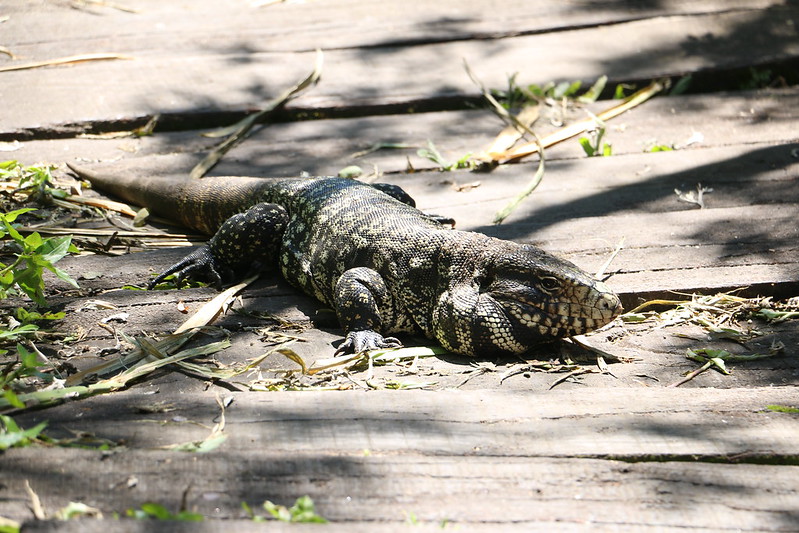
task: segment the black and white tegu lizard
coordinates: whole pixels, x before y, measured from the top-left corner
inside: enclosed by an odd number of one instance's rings
[[[99,188],[191,228],[213,236],[210,241],[155,278],[153,285],[174,272],[180,277],[201,275],[218,284],[244,274],[255,265],[265,270],[278,268],[288,282],[334,308],[346,336],[338,353],[399,346],[400,342],[389,334],[418,331],[456,353],[477,356],[491,356],[503,353],[521,353],[540,341],[586,333],[607,324],[622,311],[619,298],[606,285],[569,262],[559,259],[534,246],[497,239],[478,233],[450,229],[413,207],[413,201],[398,187],[383,185],[373,186],[342,178],[276,179],[237,177],[216,177],[197,180],[148,178],[122,174],[101,174],[71,166],[76,173]]]

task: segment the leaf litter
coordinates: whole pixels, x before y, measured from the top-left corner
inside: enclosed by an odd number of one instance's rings
[[[673,300],[659,299],[648,301],[619,317],[623,323],[642,324],[654,331],[674,326],[685,325],[698,326],[705,333],[705,338],[695,340],[711,342],[726,341],[733,342],[750,351],[749,342],[767,335],[762,329],[763,325],[799,318],[799,298],[792,298],[782,302],[775,301],[770,297],[745,298],[731,293],[720,293],[712,295],[691,294],[689,300]],[[695,370],[686,373],[683,379],[671,383],[668,387],[679,387],[709,369],[714,369],[725,375],[732,373],[726,363],[750,362],[784,355],[785,345],[777,339],[773,339],[767,353],[753,353],[735,354],[725,349],[708,346],[686,349],[685,357],[700,364]],[[667,308],[661,311],[649,310],[654,307]],[[681,332],[677,336],[686,337]]]

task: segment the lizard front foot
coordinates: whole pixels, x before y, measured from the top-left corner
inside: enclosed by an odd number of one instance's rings
[[[167,269],[151,281],[148,286],[148,289],[152,289],[170,275],[175,274],[176,280],[176,285],[180,285],[180,282],[187,277],[198,278],[205,278],[218,288],[222,288],[222,278],[218,262],[209,248],[205,246],[196,250],[179,261]]]
[[[402,343],[396,337],[384,337],[375,331],[367,330],[361,331],[352,331],[347,334],[344,341],[335,352],[335,355],[352,354],[370,350],[402,347]]]

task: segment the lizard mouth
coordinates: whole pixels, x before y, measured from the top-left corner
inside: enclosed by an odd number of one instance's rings
[[[482,293],[479,298],[475,315],[478,319],[474,325],[473,336],[482,353],[496,350],[518,354],[526,351],[530,346],[556,338],[562,338],[589,332],[607,324],[620,312],[621,307],[617,297],[612,293],[596,301],[578,304],[556,300],[541,302],[530,302],[510,295],[491,293]]]

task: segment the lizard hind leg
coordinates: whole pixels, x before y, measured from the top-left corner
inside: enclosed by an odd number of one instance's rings
[[[356,353],[367,350],[399,347],[403,345],[395,337],[384,337],[380,332],[385,324],[383,318],[391,314],[391,297],[383,279],[376,271],[365,267],[356,267],[344,272],[337,282],[335,290],[335,306],[337,315],[347,337],[337,350],[335,354]]]
[[[233,282],[254,272],[268,269],[275,266],[278,252],[282,236],[288,222],[288,214],[284,208],[275,204],[261,203],[255,205],[246,211],[232,216],[223,223],[207,245],[193,252],[155,278],[150,284],[150,289],[171,274],[177,274],[178,280],[188,277],[204,278],[220,288],[223,284]]]

